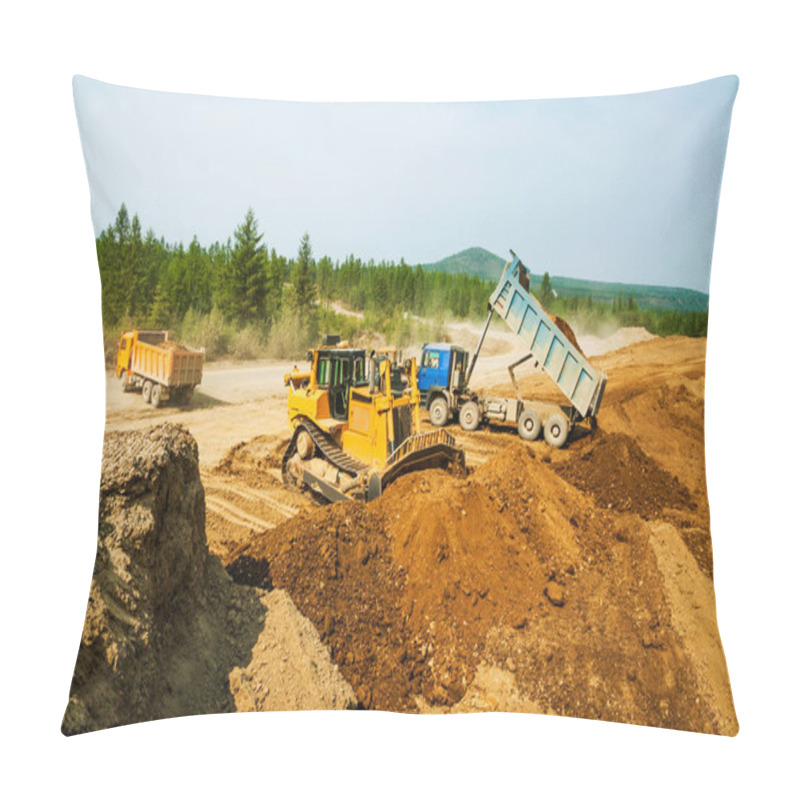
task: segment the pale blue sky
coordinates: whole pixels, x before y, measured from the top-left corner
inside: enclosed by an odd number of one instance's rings
[[[730,76],[683,87],[627,96],[554,100],[431,104],[347,103],[296,103],[184,95],[123,88],[81,77],[74,78],[75,101],[92,197],[92,218],[96,235],[112,222],[121,203],[167,241],[188,243],[195,234],[204,245],[227,239],[252,205],[268,245],[293,256],[303,233],[309,231],[315,255],[343,259],[351,252],[363,258],[429,263],[474,245],[505,257],[511,247],[533,271],[589,279],[681,286],[707,291],[722,168],[738,78]]]

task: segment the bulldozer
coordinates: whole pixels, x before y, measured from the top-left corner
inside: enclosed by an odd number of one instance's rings
[[[293,433],[282,460],[282,477],[286,484],[312,493],[317,501],[332,502],[348,499],[370,501],[380,496],[384,488],[400,476],[412,471],[453,466],[465,470],[465,457],[452,436],[443,430],[422,433],[420,422],[420,393],[417,386],[417,367],[414,359],[407,362],[403,391],[392,385],[392,362],[360,348],[353,348],[336,337],[327,337],[323,345],[310,351],[308,368],[294,370],[283,377],[288,390],[288,417]]]

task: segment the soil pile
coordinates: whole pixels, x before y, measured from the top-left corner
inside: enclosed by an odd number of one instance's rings
[[[632,437],[646,454],[669,472],[680,477],[698,501],[706,497],[704,426],[705,357],[706,339],[689,339],[685,337],[669,337],[638,343],[598,358],[594,362],[609,375],[599,420],[606,433],[623,433]]]
[[[282,454],[288,445],[289,437],[281,440],[274,436],[262,435],[246,442],[241,442],[230,449],[219,462],[214,470],[217,474],[245,478],[252,484],[256,485],[263,482],[274,483],[275,476],[270,471],[281,469]]]
[[[692,505],[664,510],[664,517],[679,529],[681,536],[706,575],[713,577],[713,558],[705,470],[704,405],[706,340],[681,337],[667,337],[633,345],[598,359],[596,363],[608,373],[609,378],[600,418],[603,431],[608,434],[621,433],[632,437],[643,452],[660,467],[678,478],[691,494]]]
[[[205,533],[204,491],[199,478],[197,444],[183,427],[166,424],[142,432],[108,433],[105,442],[102,467],[98,548],[85,623],[62,731],[67,735],[156,718],[237,710],[237,687],[228,681],[235,667],[253,671],[253,647],[261,641],[272,604],[277,604],[285,617],[292,601],[233,583],[217,559],[208,554]],[[336,671],[330,667],[313,699],[326,704],[306,707],[345,707],[353,696]],[[269,694],[269,664],[255,668],[261,686]],[[309,662],[320,656],[309,636],[308,646],[297,646]],[[297,695],[282,697],[290,708]],[[325,672],[325,658],[320,663],[320,672]]]
[[[391,547],[373,503],[369,505],[352,502],[318,509],[303,518],[293,519],[239,547],[226,559],[229,571],[238,571],[260,562],[267,565],[274,586],[287,590],[302,614],[312,621],[331,656],[353,688],[361,706],[411,710],[414,704],[409,693],[421,691],[419,671],[404,656],[405,639],[400,602],[405,577],[400,567],[392,560]]]
[[[547,460],[520,442],[497,453],[468,477],[430,471],[403,476],[368,506],[348,501],[285,523],[241,548],[236,556],[268,561],[273,582],[291,595],[300,610],[311,619],[364,707],[391,710],[432,709],[525,708],[570,715],[698,730],[735,733],[736,722],[729,696],[725,707],[711,689],[706,666],[719,660],[695,657],[696,648],[710,648],[707,639],[698,644],[676,629],[648,523],[634,516],[603,508],[557,474]],[[688,582],[707,582],[687,551],[681,567]],[[507,686],[514,703],[485,694],[487,674],[493,686]]]
[[[600,431],[579,441],[577,431],[566,450],[553,454],[553,461],[567,480],[593,494],[599,504],[639,514],[648,519],[663,518],[675,525],[704,573],[710,577],[714,574],[705,470],[704,413],[705,339],[668,337],[642,341],[593,359],[593,363],[607,373],[608,381],[599,417]],[[538,375],[520,380],[520,388],[526,396],[557,400],[550,383]],[[648,482],[637,487],[633,476]],[[600,448],[596,454],[591,451],[595,443]],[[632,450],[625,442],[634,442]],[[690,496],[687,503],[684,488]]]
[[[602,507],[624,512],[629,511],[649,520],[662,517],[665,508],[696,508],[686,487],[675,477],[660,467],[648,457],[631,437],[621,433],[605,434],[599,429],[590,437],[575,445],[575,457],[555,467],[557,473],[579,489],[591,495]]]

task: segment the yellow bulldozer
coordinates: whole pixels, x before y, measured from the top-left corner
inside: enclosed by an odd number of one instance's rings
[[[465,467],[464,452],[457,448],[453,437],[441,429],[424,433],[420,429],[420,395],[417,385],[417,369],[415,360],[407,362],[402,390],[392,386],[392,362],[328,337],[322,346],[309,352],[309,368],[295,369],[283,378],[288,391],[288,415],[293,434],[282,460],[282,475],[285,483],[312,492],[317,499],[330,502],[351,498],[369,501],[379,496],[387,485],[406,472],[430,468]]]

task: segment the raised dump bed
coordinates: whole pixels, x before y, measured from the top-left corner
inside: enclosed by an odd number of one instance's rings
[[[426,344],[423,348],[419,385],[432,423],[440,427],[456,417],[464,430],[473,431],[483,422],[500,425],[515,425],[522,439],[534,440],[542,433],[549,444],[560,448],[566,443],[573,425],[585,419],[593,419],[600,409],[607,376],[591,365],[577,346],[529,291],[527,270],[512,250],[512,260],[506,264],[497,286],[489,299],[489,313],[472,360],[463,348],[448,343]],[[528,354],[508,368],[516,393],[516,398],[486,396],[470,387],[470,379],[494,314],[501,316],[512,331],[525,343]],[[553,381],[569,402],[564,405],[521,398],[513,372],[516,367],[530,360]]]
[[[499,282],[488,302],[491,310],[503,318],[510,329],[522,339],[528,348],[535,364],[545,372],[562,392],[572,407],[584,418],[594,417],[599,411],[606,383],[606,375],[592,365],[573,344],[541,305],[530,293],[527,286],[527,270],[516,255],[507,263]]]

